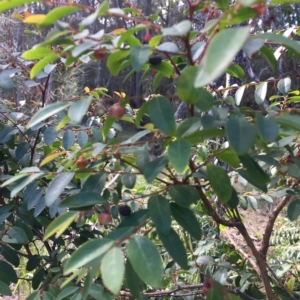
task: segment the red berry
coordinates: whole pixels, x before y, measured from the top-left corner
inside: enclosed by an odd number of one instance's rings
[[[123,117],[124,113],[125,115],[126,109],[119,104],[121,103],[116,103],[110,107],[108,113],[108,115],[112,117],[116,118],[120,119],[119,118]]]
[[[146,29],[146,32],[143,39],[145,43],[146,42],[149,42],[150,38],[151,40],[151,36],[148,29],[147,31]]]
[[[85,160],[83,156],[80,156],[76,162],[77,163],[75,163],[78,168],[83,169],[81,168],[86,168],[87,166],[90,162],[90,160],[86,159]]]
[[[112,219],[112,217],[109,211],[106,210],[102,212],[98,215],[98,221],[103,224],[107,224],[111,223]]]
[[[106,55],[106,54],[103,50],[99,49],[99,50],[94,51],[93,56],[94,54],[95,59],[100,60],[104,59]]]

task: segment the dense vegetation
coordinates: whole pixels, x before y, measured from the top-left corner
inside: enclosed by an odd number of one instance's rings
[[[1,20],[17,20],[21,32],[33,37],[34,44],[23,50],[24,36],[18,35],[1,43],[0,88],[0,131],[1,229],[0,294],[10,296],[21,284],[28,299],[211,299],[300,299],[299,230],[297,220],[300,214],[299,184],[300,174],[300,152],[298,138],[300,127],[298,77],[300,48],[299,41],[300,29],[296,26],[274,30],[279,10],[297,25],[299,7],[291,2],[279,7],[277,0],[271,2],[246,0],[230,3],[224,0],[178,3],[169,0],[156,14],[151,11],[150,0],[142,11],[133,2],[121,1],[114,7],[107,1],[91,5],[74,1],[63,2],[50,1],[6,0],[0,2]],[[252,231],[244,211],[252,209],[254,221],[259,219],[258,205],[268,214],[259,234]],[[177,21],[169,25],[169,12],[177,5]],[[252,101],[251,106],[242,106],[245,93]],[[111,76],[117,77],[115,86],[108,88]],[[261,79],[265,71],[272,77]]]

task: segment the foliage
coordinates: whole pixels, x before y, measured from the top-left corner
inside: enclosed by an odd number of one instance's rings
[[[242,49],[249,57],[261,50],[276,71],[279,49],[282,56],[299,57],[298,28],[294,28],[288,35],[277,32],[250,34],[250,25],[233,26],[260,17],[268,7],[265,2],[243,1],[230,5],[223,1],[209,2],[187,2],[187,19],[167,29],[161,26],[157,15],[144,16],[136,7],[111,8],[105,0],[96,9],[71,2],[60,4],[47,0],[46,5],[57,5],[48,14],[14,15],[30,27],[31,33],[41,33],[47,29],[48,33],[44,40],[21,54],[8,55],[0,75],[0,88],[10,94],[23,84],[28,88],[40,88],[41,99],[39,103],[27,103],[22,107],[7,100],[1,99],[0,157],[1,171],[1,252],[5,260],[0,261],[0,294],[11,295],[10,284],[22,280],[16,270],[20,265],[20,258],[26,259],[26,277],[33,290],[27,299],[111,299],[126,297],[133,299],[180,296],[185,299],[275,299],[274,293],[282,299],[300,299],[299,284],[294,283],[299,276],[299,257],[294,257],[292,275],[283,278],[287,271],[281,260],[269,260],[268,251],[273,242],[272,229],[279,214],[287,207],[287,217],[293,222],[300,216],[299,187],[300,169],[298,133],[300,129],[299,109],[294,104],[300,101],[299,90],[292,90],[292,78],[274,79],[217,89],[212,83],[225,73],[243,79],[246,70],[232,61]],[[187,119],[176,119],[169,95],[151,95],[138,110],[129,107],[130,97],[120,91],[115,93],[119,101],[106,110],[106,102],[111,100],[105,87],[85,88],[83,94],[56,103],[46,103],[50,77],[60,66],[71,70],[86,59],[101,60],[106,57],[109,72],[115,76],[130,65],[133,72],[156,73],[152,86],[157,87],[164,77],[174,80],[178,96],[187,106]],[[281,198],[270,216],[259,247],[254,244],[239,211],[249,207],[257,211],[258,201],[272,202],[275,197]],[[128,22],[128,27],[110,31],[91,32],[91,25],[99,18],[113,17]],[[254,97],[258,110],[239,106],[245,90],[252,86],[256,87]],[[224,241],[219,229],[236,228],[244,240],[246,248],[236,244],[232,238]],[[200,12],[207,16],[207,22],[200,33],[193,31],[193,16]],[[126,123],[135,124],[140,130],[125,141],[118,138]],[[65,21],[65,16],[82,10],[88,13],[77,27]],[[33,1],[11,0],[0,2],[1,12]],[[267,90],[273,84],[277,84],[278,94],[268,98],[273,103],[265,109]],[[158,158],[151,155],[149,147],[161,142],[165,151]],[[145,33],[144,41],[136,37],[139,32]],[[146,125],[141,120],[146,116],[151,120]],[[85,114],[92,106],[92,114]]]

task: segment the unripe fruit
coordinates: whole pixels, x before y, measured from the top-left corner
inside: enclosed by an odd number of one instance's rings
[[[102,212],[98,215],[98,221],[103,224],[108,224],[112,222],[112,217],[109,211],[106,210]]]
[[[99,50],[94,51],[93,56],[94,54],[95,59],[99,60],[103,60],[105,58],[106,54],[103,50],[99,49]]]
[[[127,216],[131,214],[131,209],[128,205],[124,205],[119,207],[119,211],[120,215],[125,216]]]
[[[122,107],[120,103],[116,103],[110,107],[108,113],[108,115],[115,118],[119,118],[123,117],[124,113],[125,115],[126,109],[123,107]]]
[[[76,162],[77,163],[75,163],[78,168],[82,169],[87,167],[87,166],[90,162],[90,160],[88,159],[84,159],[83,155],[82,157],[81,155]]]

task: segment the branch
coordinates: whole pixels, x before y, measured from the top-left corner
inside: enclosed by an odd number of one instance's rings
[[[272,213],[269,217],[269,220],[265,228],[264,235],[263,233],[263,238],[261,246],[259,250],[259,252],[264,259],[266,259],[266,256],[268,251],[270,238],[271,236],[274,224],[279,214],[290,199],[290,196],[286,196],[282,198],[282,199],[277,205]]]
[[[295,300],[297,300],[295,296],[288,290],[277,276],[270,266],[267,263],[267,267],[270,272],[273,276],[276,281],[285,292],[289,295],[290,299]]]

